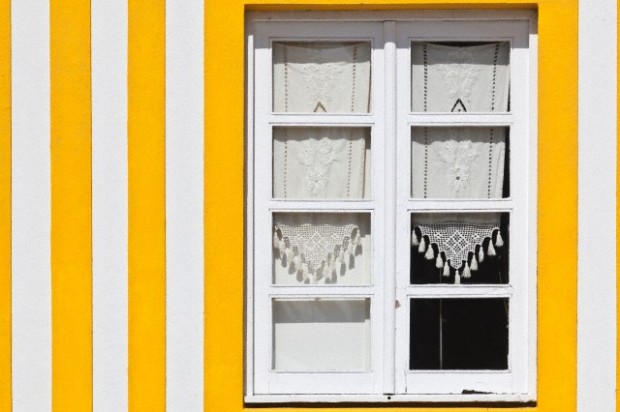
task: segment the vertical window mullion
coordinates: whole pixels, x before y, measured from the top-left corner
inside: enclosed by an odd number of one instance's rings
[[[397,272],[397,263],[395,254],[396,248],[396,235],[397,231],[396,220],[396,164],[396,124],[397,120],[396,109],[396,72],[397,68],[396,59],[396,21],[385,21],[383,25],[384,31],[385,77],[385,137],[385,163],[384,186],[385,212],[385,233],[384,248],[385,252],[384,267],[384,305],[385,309],[383,330],[384,338],[384,345],[383,358],[384,366],[383,389],[384,393],[391,394],[395,392],[395,311],[394,307],[395,297],[395,276]]]

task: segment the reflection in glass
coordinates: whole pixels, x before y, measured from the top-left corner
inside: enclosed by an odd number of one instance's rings
[[[509,42],[489,43],[441,43],[413,42],[412,47],[412,111],[417,112],[505,112],[509,111]]]
[[[508,267],[509,215],[505,213],[415,213],[411,217],[412,237],[410,280],[412,284],[436,283],[455,284],[478,284],[482,283],[495,284],[508,284]]]
[[[410,370],[504,370],[508,368],[508,310],[509,302],[508,298],[436,299],[410,299]]]
[[[474,199],[507,197],[509,189],[507,167],[507,147],[508,127],[413,127],[411,145],[411,193],[413,198],[469,198]]]
[[[274,42],[273,47],[273,93],[274,97],[273,108],[275,112],[318,113],[368,113],[370,106],[370,42]]]
[[[298,372],[332,372],[365,371],[370,370],[370,299],[330,300],[323,299],[301,300],[293,300],[275,299],[273,303],[273,345],[272,368],[277,371]]]
[[[274,264],[273,283],[285,285],[351,285],[368,284],[370,280],[371,237],[370,232],[370,215],[366,213],[275,213],[273,219],[273,252]]]
[[[336,128],[280,127],[274,129],[273,152],[273,192],[275,198],[304,199],[360,199],[370,197],[370,146],[369,129],[361,128]]]

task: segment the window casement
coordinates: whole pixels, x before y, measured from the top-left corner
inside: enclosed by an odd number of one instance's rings
[[[402,12],[248,13],[247,40],[247,267],[246,402],[519,402],[536,400],[536,15],[528,11],[467,12],[445,11]]]

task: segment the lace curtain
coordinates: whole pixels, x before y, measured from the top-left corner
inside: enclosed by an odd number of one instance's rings
[[[359,128],[301,128],[279,128],[274,131],[273,148],[273,192],[275,198],[305,199],[361,199],[369,196],[370,153],[368,130]],[[366,43],[275,43],[273,50],[274,111],[281,112],[322,113],[368,113],[370,103],[370,45]],[[370,232],[366,214],[305,214],[279,214],[274,217],[274,254],[275,258],[274,281],[279,284],[356,284],[367,283]]]
[[[320,113],[368,113],[370,108],[370,47],[369,43],[320,42],[314,43],[289,42],[273,44],[273,109],[277,112]],[[304,199],[360,199],[369,197],[370,154],[368,130],[357,128],[328,128],[274,128],[273,149],[273,194],[275,198]],[[473,44],[437,44],[412,42],[412,110],[418,112],[507,112],[509,108],[509,43]],[[457,127],[447,128],[417,127],[412,129],[411,194],[413,198],[501,198],[504,193],[504,171],[507,145],[507,128]],[[332,284],[347,281],[367,282],[370,231],[364,214],[337,214],[275,214],[273,241],[275,265],[274,282],[279,283]],[[457,215],[417,214],[412,218],[412,244],[448,276],[451,269],[457,272],[456,281],[470,276],[484,260],[503,245],[499,213]]]
[[[419,112],[507,112],[509,108],[509,43],[497,43],[477,45],[447,45],[428,43],[412,43],[412,110]],[[438,128],[422,127],[412,129],[411,189],[413,198],[501,198],[504,193],[504,176],[507,128],[470,127]],[[412,246],[430,260],[434,260],[445,277],[450,276],[450,269],[456,271],[455,282],[471,277],[487,256],[496,256],[496,249],[503,246],[499,213],[470,213],[466,214],[417,214],[412,217]]]

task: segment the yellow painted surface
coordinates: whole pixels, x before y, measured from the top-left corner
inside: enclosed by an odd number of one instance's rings
[[[341,9],[502,8],[538,7],[539,13],[539,146],[538,183],[539,187],[538,268],[538,404],[529,411],[566,412],[576,410],[576,312],[577,236],[577,0],[512,1],[480,1],[473,4],[456,0],[428,1],[406,0],[375,1],[361,5],[356,0],[324,1],[291,0],[287,6],[278,1],[208,0],[205,9],[206,42],[205,47],[205,199],[205,410],[231,412],[249,409],[243,405],[244,369],[244,111],[244,10]],[[401,407],[390,411],[454,411],[454,408]],[[302,411],[311,408],[285,407],[281,408],[265,408],[260,411]],[[372,411],[380,408],[326,408],[325,411],[359,410]],[[499,408],[467,408],[471,411],[504,410]]]
[[[165,0],[129,0],[128,109],[128,149],[129,231],[128,235],[129,261],[129,410],[137,412],[156,412],[165,410],[165,71]]]
[[[0,0],[0,411],[10,411],[12,390],[11,385],[11,77],[10,0]]]
[[[92,407],[92,333],[91,172],[91,95],[90,72],[90,0],[57,0],[50,3],[51,44],[51,207],[52,323],[52,403],[54,411],[90,411]]]

